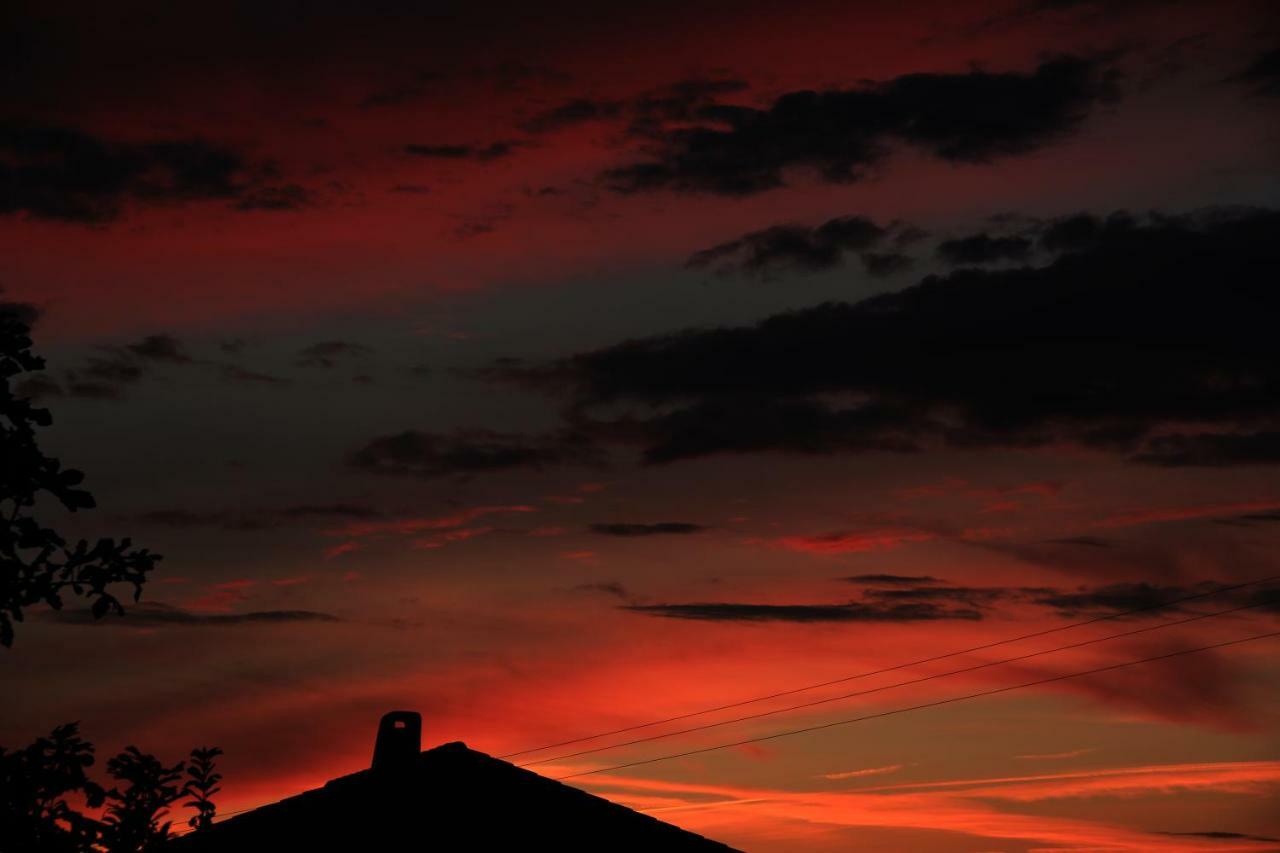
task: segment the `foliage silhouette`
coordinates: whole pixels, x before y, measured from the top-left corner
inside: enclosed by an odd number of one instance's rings
[[[192,798],[184,803],[184,807],[196,809],[196,814],[188,820],[188,824],[193,830],[200,831],[208,829],[212,824],[217,811],[212,796],[222,790],[217,786],[223,777],[215,771],[215,758],[223,753],[219,748],[200,747],[192,750],[190,762],[187,768],[188,779],[183,792]]]
[[[143,549],[131,549],[131,540],[99,539],[95,545],[81,539],[73,548],[57,531],[43,525],[29,514],[39,500],[56,500],[69,512],[95,507],[92,495],[78,487],[84,478],[81,471],[63,468],[59,460],[45,455],[37,443],[36,429],[51,425],[51,413],[16,395],[10,381],[21,373],[42,370],[45,362],[31,352],[30,326],[37,313],[27,305],[0,302],[0,459],[4,459],[0,471],[0,644],[10,648],[14,642],[14,624],[23,621],[25,609],[42,603],[59,610],[63,595],[68,593],[91,600],[93,616],[100,618],[109,612],[124,614],[123,606],[110,589],[114,584],[132,584],[134,601],[139,599],[142,587],[160,556]]]
[[[103,822],[102,847],[109,853],[149,853],[160,849],[167,838],[171,822],[160,822],[167,814],[167,807],[184,794],[180,783],[185,766],[182,762],[167,768],[154,756],[142,753],[135,746],[129,746],[122,753],[108,761],[107,770],[114,778],[127,784],[123,789],[113,788],[106,794],[107,806]]]
[[[56,727],[49,737],[40,737],[24,749],[9,751],[0,746],[0,846],[7,850],[37,850],[52,853],[76,853],[93,850],[100,832],[99,822],[77,812],[68,802],[67,796],[77,796],[91,809],[103,805],[106,791],[87,777],[86,769],[94,763],[93,746],[79,736],[77,722]]]
[[[215,758],[223,753],[219,748],[198,748],[191,751],[190,761],[168,766],[131,745],[107,762],[106,769],[116,784],[108,790],[88,777],[87,771],[94,763],[94,746],[80,736],[77,722],[57,727],[48,737],[40,737],[23,749],[9,751],[0,746],[0,850],[51,853],[153,853],[163,849],[170,836],[171,821],[165,820],[169,806],[183,797],[191,797],[184,805],[198,810],[189,823],[197,831],[208,830],[217,811],[213,798],[222,775],[216,772]],[[82,803],[85,810],[102,813],[99,819],[78,810],[71,802]]]

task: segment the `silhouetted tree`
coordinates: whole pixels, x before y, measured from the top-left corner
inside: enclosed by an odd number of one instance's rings
[[[30,326],[37,314],[30,306],[0,302],[0,461],[0,589],[0,643],[9,648],[14,641],[14,623],[23,621],[24,609],[41,603],[60,610],[64,593],[92,599],[92,613],[99,618],[111,611],[122,614],[124,609],[109,588],[116,583],[132,584],[135,601],[160,556],[143,549],[131,550],[131,540],[100,539],[93,545],[82,539],[73,548],[54,530],[44,526],[29,514],[39,499],[54,499],[69,511],[91,508],[96,504],[88,492],[78,488],[84,477],[80,471],[62,468],[58,459],[44,455],[36,441],[36,429],[51,424],[50,412],[16,396],[10,381],[21,373],[43,369],[44,361],[31,353]]]
[[[184,794],[192,797],[182,805],[187,808],[196,809],[196,814],[188,820],[188,825],[195,831],[205,830],[212,826],[216,811],[216,806],[212,800],[212,796],[221,790],[217,785],[223,777],[215,771],[215,758],[223,753],[219,748],[202,747],[192,750],[187,770],[188,780],[184,788]]]
[[[46,851],[50,853],[81,853],[93,850],[101,831],[98,821],[80,814],[67,801],[68,796],[81,797],[88,807],[96,809],[103,804],[106,791],[87,777],[86,769],[94,763],[93,745],[80,738],[76,722],[55,728],[50,736],[38,738],[27,747],[12,752],[0,747],[0,848],[5,850]]]
[[[103,822],[102,846],[107,853],[149,853],[160,849],[167,838],[171,822],[162,820],[168,813],[168,806],[183,795],[184,790],[180,783],[185,766],[182,762],[167,768],[154,756],[140,752],[135,746],[129,746],[120,754],[108,761],[107,770],[117,781],[125,783],[123,788],[113,788],[106,793],[107,808]]]
[[[189,823],[197,832],[211,825],[217,809],[212,799],[222,777],[215,770],[215,758],[223,753],[217,748],[192,749],[190,767],[183,762],[169,766],[131,746],[107,762],[106,769],[116,784],[108,790],[89,778],[86,770],[94,764],[94,746],[80,737],[76,722],[57,727],[50,736],[38,738],[29,746],[13,752],[0,747],[0,850],[39,853],[156,853],[170,837],[171,822],[165,820],[170,806],[185,795],[193,798],[184,804],[198,811]],[[72,803],[96,812],[101,809],[101,819],[80,812]],[[189,778],[183,783],[184,770]]]

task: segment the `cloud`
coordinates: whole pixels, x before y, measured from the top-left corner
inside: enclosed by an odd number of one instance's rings
[[[1210,433],[1165,435],[1153,438],[1142,452],[1133,457],[1136,462],[1163,467],[1226,467],[1230,466],[1280,463],[1280,430],[1269,430],[1251,433]]]
[[[974,607],[985,607],[995,602],[1005,600],[1026,594],[1027,590],[1019,588],[940,586],[931,585],[917,588],[883,589],[872,589],[864,592],[864,598],[881,601],[928,601],[937,600],[957,602]]]
[[[244,192],[235,205],[236,209],[244,211],[275,211],[296,210],[311,206],[315,203],[314,194],[309,190],[297,184],[263,186]]]
[[[49,621],[72,625],[92,625],[153,628],[190,626],[203,627],[220,627],[253,624],[335,623],[344,621],[333,614],[303,610],[276,610],[239,613],[196,613],[158,602],[144,602],[131,608],[122,616],[109,616],[96,620],[89,610],[69,609],[48,611],[41,617]]]
[[[1229,519],[1218,519],[1218,523],[1241,525],[1247,525],[1259,523],[1271,523],[1280,522],[1280,510],[1254,512],[1242,514]]]
[[[355,342],[336,340],[317,342],[299,351],[297,363],[299,366],[324,368],[329,369],[335,367],[339,360],[364,357],[372,353],[372,348]]]
[[[223,378],[229,381],[242,383],[264,385],[279,387],[290,385],[291,381],[287,379],[255,371],[233,364],[220,364],[220,371]]]
[[[1075,536],[1048,540],[1049,544],[1076,546],[1088,548],[1113,548],[1115,544],[1107,540],[1095,537],[1083,536]]]
[[[986,233],[980,233],[963,238],[944,241],[937,247],[937,254],[940,259],[953,266],[997,263],[1003,261],[1021,261],[1027,258],[1033,246],[1031,239],[1019,236],[992,236]]]
[[[804,623],[831,622],[890,622],[956,620],[979,620],[983,618],[981,613],[975,609],[946,607],[928,603],[880,604],[853,602],[834,604],[770,604],[706,602],[700,603],[638,605],[627,605],[623,609],[652,616],[709,621],[742,622],[781,622]]]
[[[821,778],[834,781],[840,781],[855,778],[861,778],[876,775],[880,775],[897,772],[902,769],[904,765],[898,764],[885,766],[824,774],[822,774]]]
[[[659,522],[657,523],[601,523],[591,524],[588,529],[593,533],[617,537],[645,537],[659,535],[685,535],[703,532],[710,528],[703,525],[683,522]]]
[[[1237,840],[1267,843],[1280,843],[1280,838],[1246,834],[1237,832],[1211,830],[1209,831],[1187,832],[1163,832],[1159,834],[1177,837],[1192,837],[1228,841]]]
[[[460,510],[441,516],[356,520],[340,528],[326,531],[331,535],[353,538],[360,538],[387,534],[410,535],[426,532],[444,531],[457,529],[481,517],[496,514],[537,512],[536,508],[528,505],[495,505],[472,507]]]
[[[338,503],[325,505],[299,505],[276,508],[195,511],[182,509],[163,509],[147,511],[126,516],[128,520],[155,526],[182,529],[209,527],[234,531],[249,531],[270,530],[307,522],[341,520],[364,521],[383,518],[384,514],[375,508],[363,505]]]
[[[910,74],[855,89],[787,92],[766,109],[717,104],[702,107],[691,117],[699,122],[691,126],[685,121],[657,127],[653,133],[657,149],[653,160],[612,169],[602,177],[620,193],[662,189],[744,196],[784,185],[787,171],[799,167],[813,171],[826,183],[853,183],[885,157],[893,143],[906,143],[952,163],[982,163],[1035,150],[1071,133],[1095,107],[1115,97],[1114,75],[1092,60],[1064,56],[1045,62],[1029,73],[972,71],[956,74]]]
[[[534,134],[555,132],[570,127],[589,122],[615,118],[622,113],[623,102],[615,100],[609,101],[586,98],[574,98],[537,114],[523,124],[522,129]]]
[[[808,454],[915,451],[927,448],[1028,448],[1067,444],[1124,455],[1139,463],[1197,465],[1280,461],[1271,447],[1280,422],[1280,341],[1265,318],[1280,314],[1280,245],[1274,240],[1280,212],[1238,208],[1172,215],[1054,220],[1041,232],[1062,251],[1043,266],[992,270],[964,268],[852,304],[830,303],[772,316],[752,326],[693,329],[631,340],[540,365],[497,363],[484,375],[568,396],[572,427],[607,442],[638,445],[646,462],[656,464],[719,453],[774,451]],[[1213,432],[1213,440],[1162,439],[1176,424],[1176,436]]]
[[[538,436],[511,434],[488,430],[458,430],[451,434],[436,434],[412,430],[375,438],[347,456],[348,464],[371,473],[429,479],[453,475],[468,475],[523,468],[540,468],[552,465],[590,462],[595,459],[594,447],[586,437],[567,431]]]
[[[163,334],[149,335],[137,343],[128,345],[124,348],[137,357],[147,360],[186,364],[190,363],[194,360],[185,353],[183,346],[180,341],[172,336]]]
[[[912,586],[941,583],[940,579],[930,576],[911,576],[887,574],[864,574],[841,578],[847,582],[866,585]]]
[[[884,528],[856,531],[841,531],[809,536],[789,536],[776,539],[772,543],[789,550],[808,553],[825,554],[857,553],[895,548],[906,543],[929,541],[936,538],[936,534],[928,531],[905,528]]]
[[[1251,517],[1280,510],[1280,501],[1272,499],[1227,503],[1215,503],[1146,507],[1114,511],[1093,522],[1094,526],[1106,528],[1120,528],[1167,522],[1177,522],[1247,516]]]
[[[1095,752],[1097,748],[1081,748],[1067,751],[1054,753],[1024,754],[1012,756],[1020,760],[1030,760],[1034,761],[1045,760],[1051,761],[1068,759]]]
[[[205,364],[188,354],[182,342],[176,337],[166,334],[152,334],[130,344],[97,347],[97,354],[88,356],[79,367],[64,371],[62,383],[51,377],[41,377],[31,390],[43,396],[63,395],[91,399],[120,399],[128,386],[138,383],[159,365],[184,366]]]
[[[51,377],[42,374],[24,379],[18,382],[13,390],[16,398],[37,401],[44,398],[53,397],[59,397],[64,395],[63,389],[57,381]]]
[[[1036,849],[1080,849],[1147,853],[1155,849],[1185,853],[1210,849],[1211,839],[1174,836],[1127,828],[1112,821],[1094,821],[1029,812],[1019,807],[1002,810],[1004,804],[1019,801],[1018,793],[1028,791],[1041,798],[1053,793],[1103,797],[1164,796],[1190,790],[1215,792],[1246,808],[1263,808],[1280,780],[1280,762],[1261,761],[1118,767],[1073,774],[1048,774],[988,779],[960,779],[870,787],[795,790],[660,780],[605,774],[585,778],[611,798],[636,807],[655,794],[659,804],[645,811],[661,818],[672,812],[683,826],[712,835],[730,819],[761,837],[793,837],[799,826],[843,827],[870,838],[872,828],[907,829],[954,833],[974,840],[973,849],[1005,849],[1031,846]],[[1238,849],[1263,851],[1270,842],[1249,842]]]
[[[773,226],[697,252],[689,257],[685,267],[696,269],[711,269],[719,275],[738,273],[761,276],[780,270],[816,272],[843,265],[846,254],[875,255],[866,265],[876,275],[900,270],[910,259],[896,253],[876,254],[870,251],[881,246],[892,236],[914,233],[909,227],[897,222],[882,226],[865,217],[851,215],[832,219],[816,227],[791,224]]]
[[[129,204],[168,204],[215,199],[235,200],[252,188],[245,180],[248,165],[239,152],[202,139],[166,139],[147,142],[126,142],[111,140],[71,128],[0,122],[0,185],[6,189],[0,196],[0,215],[24,213],[35,218],[82,224],[104,223],[118,218]]]
[[[1183,586],[1125,582],[1066,590],[1044,587],[994,586],[977,587],[941,585],[936,578],[874,575],[862,577],[891,578],[862,590],[858,600],[827,604],[703,602],[629,605],[625,609],[653,616],[707,621],[816,623],[821,622],[877,622],[952,620],[982,620],[996,605],[1051,610],[1061,617],[1093,616],[1148,609],[1156,616],[1187,611],[1187,607],[1172,602],[1197,594],[1211,593],[1222,585],[1214,582]],[[1194,605],[1215,609],[1246,605],[1271,614],[1280,612],[1280,590],[1264,588],[1245,588],[1205,597]]]
[[[628,124],[627,133],[634,137],[647,138],[660,133],[663,127],[669,122],[687,122],[697,119],[702,111],[715,105],[718,96],[740,92],[749,88],[745,81],[729,78],[691,78],[643,92],[631,98],[611,99],[573,98],[535,115],[521,126],[525,131],[534,134],[551,133],[590,122],[625,119]]]
[[[487,162],[511,155],[519,148],[527,144],[510,140],[501,140],[485,145],[447,144],[411,144],[404,146],[405,153],[417,157],[450,160],[475,160],[481,162]]]
[[[1036,599],[1036,603],[1055,609],[1066,615],[1097,612],[1110,612],[1159,607],[1169,601],[1186,594],[1184,590],[1176,587],[1164,587],[1147,583],[1119,583],[1102,587],[1074,592],[1048,594]]]
[[[16,326],[24,330],[28,330],[35,325],[41,315],[40,310],[30,303],[6,301],[0,298],[0,327],[8,331]]]
[[[1280,47],[1267,50],[1258,55],[1245,69],[1229,78],[1228,81],[1241,83],[1249,87],[1255,95],[1280,99]]]
[[[602,593],[626,601],[631,601],[632,597],[630,593],[622,583],[615,581],[597,582],[580,584],[572,588],[576,591]]]

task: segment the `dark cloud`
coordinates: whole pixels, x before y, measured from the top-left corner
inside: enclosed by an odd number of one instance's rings
[[[836,622],[941,620],[945,619],[980,620],[997,604],[1037,607],[1052,610],[1061,617],[1092,616],[1148,609],[1160,613],[1182,612],[1185,608],[1172,602],[1193,595],[1212,592],[1221,585],[1209,582],[1190,586],[1163,586],[1146,583],[1117,583],[1066,591],[1039,587],[977,587],[943,586],[934,578],[925,578],[919,585],[914,578],[889,575],[872,575],[863,577],[891,579],[873,582],[882,587],[865,589],[860,600],[835,604],[756,604],[720,602],[640,605],[632,604],[623,609],[654,616],[715,621]],[[1280,589],[1254,588],[1233,591],[1205,599],[1211,607],[1250,606],[1268,612],[1280,612]]]
[[[824,181],[842,184],[858,180],[897,143],[910,144],[951,163],[982,163],[1035,150],[1072,132],[1095,107],[1115,97],[1114,74],[1093,61],[1072,56],[1048,60],[1029,73],[972,71],[959,74],[912,74],[854,89],[792,92],[779,97],[768,109],[712,104],[696,110],[697,124],[678,123],[654,130],[655,159],[611,170],[603,178],[618,192],[636,192],[662,189],[744,196],[782,186],[788,169],[801,167],[814,171]]]
[[[1228,841],[1251,841],[1265,843],[1280,843],[1280,839],[1271,837],[1253,835],[1229,831],[1200,831],[1198,832],[1161,832],[1162,835],[1181,837],[1194,837]]]
[[[1251,433],[1212,433],[1164,435],[1151,439],[1143,452],[1133,457],[1136,462],[1165,467],[1224,467],[1240,465],[1280,464],[1280,431],[1271,430]]]
[[[137,604],[121,616],[110,615],[96,620],[88,610],[68,609],[48,611],[41,617],[48,621],[72,625],[96,625],[126,627],[147,627],[151,628],[192,626],[199,627],[220,627],[255,624],[334,623],[344,621],[337,616],[321,612],[302,610],[275,610],[240,613],[195,613],[158,602]]]
[[[1280,522],[1280,511],[1270,511],[1266,512],[1249,513],[1236,516],[1229,519],[1217,519],[1218,523],[1238,525],[1248,525],[1260,523],[1275,523]]]
[[[126,345],[125,349],[133,355],[146,360],[161,361],[183,364],[191,363],[193,359],[187,355],[180,341],[172,336],[161,334],[148,336],[138,343]]]
[[[34,326],[42,314],[36,307],[30,304],[21,302],[11,302],[0,299],[0,326],[18,326],[27,330]]]
[[[983,618],[981,613],[974,609],[946,607],[928,603],[882,604],[855,602],[840,604],[757,604],[713,602],[707,603],[627,605],[623,609],[652,616],[711,621],[742,622],[784,622],[805,623],[828,622],[896,622],[954,620],[979,620]]]
[[[878,278],[887,277],[906,270],[912,266],[914,262],[910,256],[900,252],[862,252],[859,256],[868,274]]]
[[[1140,462],[1184,465],[1276,461],[1274,436],[1280,419],[1280,340],[1268,319],[1280,314],[1279,212],[1260,210],[1213,210],[1185,216],[1109,217],[1079,249],[1064,250],[1042,266],[994,270],[962,269],[853,304],[832,303],[772,316],[752,326],[695,329],[625,342],[542,365],[494,364],[486,374],[568,395],[570,424],[605,441],[639,444],[647,462],[659,463],[717,453],[776,450],[810,454],[880,450],[907,452],[928,446],[1029,448],[1062,442],[1132,456]],[[1192,423],[1216,437],[1150,439],[1175,423],[1185,432]]]
[[[580,584],[572,588],[576,591],[601,593],[615,597],[625,601],[629,601],[633,598],[626,587],[619,582],[613,581],[607,582],[600,582]]]
[[[370,506],[357,504],[338,503],[334,504],[306,504],[287,507],[276,511],[278,515],[288,518],[299,518],[308,519],[313,518],[330,519],[334,518],[343,519],[368,520],[381,518],[385,515],[382,511]]]
[[[201,139],[164,140],[141,143],[113,141],[70,128],[25,125],[0,122],[0,215],[26,213],[32,217],[78,223],[102,223],[116,219],[127,204],[173,203],[213,199],[235,199],[247,190],[244,176],[247,166],[240,153]]]
[[[1104,242],[1116,242],[1130,236],[1139,225],[1136,219],[1128,213],[1120,211],[1103,218],[1089,213],[1082,213],[1052,220],[1038,225],[1038,239],[1040,247],[1050,252],[1070,252],[1096,248]]]
[[[656,523],[601,523],[591,524],[588,529],[593,533],[610,536],[621,537],[643,537],[659,535],[685,535],[703,532],[710,528],[703,525],[683,522],[660,522]]]
[[[38,375],[24,379],[17,383],[14,389],[14,395],[21,399],[38,400],[51,397],[59,397],[64,395],[64,390],[57,381],[46,375]]]
[[[295,210],[311,206],[316,202],[312,192],[296,183],[286,185],[264,186],[244,192],[234,206],[240,211],[274,211]]]
[[[220,373],[224,379],[235,382],[275,386],[279,387],[291,384],[290,380],[275,376],[255,371],[233,364],[221,364]]]
[[[127,387],[140,381],[159,364],[183,366],[202,363],[189,355],[179,339],[166,334],[154,334],[134,343],[121,346],[104,346],[98,348],[99,354],[89,356],[79,367],[65,372],[65,382],[61,385],[67,396],[95,399],[121,399]]]
[[[410,78],[370,93],[360,103],[361,109],[370,109],[399,106],[425,96],[434,86],[446,80],[448,76],[441,72],[429,70],[420,70],[412,74]]]
[[[841,578],[846,582],[865,585],[914,586],[941,583],[940,579],[930,576],[910,576],[887,574],[863,574]]]
[[[634,137],[649,138],[660,134],[667,123],[689,122],[701,117],[702,111],[715,106],[718,97],[743,91],[750,87],[745,81],[728,78],[692,78],[643,92],[631,98],[606,100],[586,98],[574,98],[535,115],[521,126],[525,131],[536,134],[554,132],[589,122],[611,120],[626,120],[628,134]]]
[[[78,373],[93,379],[111,383],[124,384],[133,383],[141,379],[145,370],[135,361],[123,354],[114,354],[106,356],[94,356],[89,358]]]
[[[508,156],[520,147],[524,147],[525,143],[509,140],[501,140],[485,145],[445,144],[410,144],[403,147],[406,154],[419,157],[452,160],[474,160],[486,162]]]
[[[1167,602],[1194,593],[1185,588],[1174,586],[1163,586],[1147,583],[1117,583],[1103,586],[1066,592],[1052,591],[1033,597],[1033,603],[1056,610],[1063,615],[1071,616],[1081,614],[1101,613],[1161,607]],[[1213,585],[1208,586],[1195,592],[1211,590]]]
[[[233,531],[262,531],[311,522],[326,522],[334,520],[370,520],[384,517],[384,512],[366,505],[337,503],[339,504],[310,504],[273,508],[218,510],[159,509],[126,516],[128,520],[144,524],[180,529],[197,528],[215,528]]]
[[[1074,537],[1068,537],[1049,540],[1048,544],[1085,547],[1086,548],[1109,548],[1114,547],[1114,543],[1107,540],[1095,537],[1083,536],[1078,536]]]
[[[719,453],[751,453],[767,451],[784,451],[805,454],[880,452],[909,453],[919,450],[914,436],[898,430],[898,422],[906,420],[906,414],[869,407],[834,409],[822,401],[799,399],[777,399],[761,395],[746,394],[722,399],[709,399],[628,425],[632,428],[616,435],[642,443],[645,463],[660,464]],[[608,424],[603,429],[613,432]]]
[[[710,269],[721,275],[738,272],[754,275],[765,275],[778,270],[813,272],[834,268],[842,264],[847,254],[855,253],[863,257],[886,242],[891,235],[908,227],[899,223],[882,226],[865,217],[851,215],[832,219],[816,227],[786,224],[748,233],[739,238],[693,253],[685,264],[689,268]],[[901,255],[893,252],[873,257],[866,265],[879,275],[901,269]]]
[[[1032,248],[1032,242],[1029,238],[1018,236],[993,236],[985,233],[981,233],[962,238],[944,241],[937,247],[937,256],[952,266],[988,264],[1004,261],[1022,261],[1027,258]]]
[[[299,351],[297,365],[310,367],[333,368],[339,360],[355,357],[363,357],[373,352],[372,348],[361,344],[347,341],[336,340],[319,342]]]
[[[923,602],[942,601],[968,605],[974,608],[981,608],[990,606],[997,602],[1020,598],[1030,594],[1052,594],[1051,590],[1020,588],[945,586],[934,585],[885,589],[869,589],[863,593],[864,598],[876,601],[889,602]]]
[[[1251,64],[1239,73],[1229,78],[1230,81],[1242,83],[1249,87],[1255,95],[1280,99],[1280,47],[1267,50],[1257,56]]]
[[[564,102],[550,109],[537,114],[523,124],[521,128],[531,133],[548,133],[588,122],[616,118],[621,114],[624,106],[622,101],[606,101],[583,98],[576,98]]]
[[[593,446],[587,437],[568,431],[539,436],[530,436],[475,429],[459,431],[445,435],[411,430],[374,439],[348,456],[348,465],[373,473],[430,479],[442,476],[475,474],[522,468],[539,468],[551,465],[590,462],[597,458]]]
[[[243,531],[273,530],[279,525],[261,513],[230,511],[194,511],[179,509],[162,509],[138,513],[128,516],[129,520],[141,524],[182,529],[204,527],[214,527],[226,530]]]
[[[68,396],[86,399],[103,400],[118,400],[124,395],[120,386],[108,383],[78,380],[72,375],[66,384],[66,392]]]

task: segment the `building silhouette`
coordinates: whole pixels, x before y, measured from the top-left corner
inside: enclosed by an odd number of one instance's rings
[[[421,752],[421,716],[414,712],[396,711],[386,714],[381,721],[370,768],[329,781],[325,786],[217,822],[211,829],[175,838],[172,848],[183,853],[261,853],[291,850],[392,851],[483,851],[523,850],[703,853],[734,853],[732,848],[474,750],[457,741]]]

